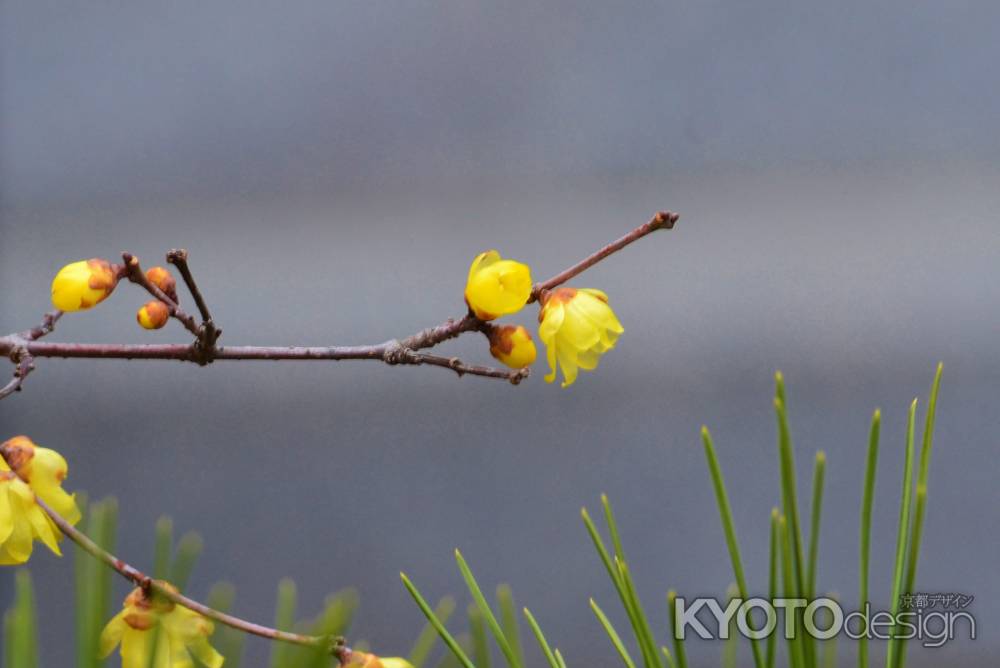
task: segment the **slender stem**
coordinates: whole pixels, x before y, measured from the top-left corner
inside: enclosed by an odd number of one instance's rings
[[[860,526],[860,562],[859,585],[859,605],[865,606],[869,599],[869,577],[871,526],[875,484],[878,457],[881,414],[877,409],[873,415],[871,424],[862,500]],[[868,668],[868,639],[865,633],[860,635],[858,649],[858,668]]]
[[[650,221],[638,227],[615,241],[608,244],[584,259],[546,281],[537,284],[533,287],[529,303],[537,300],[542,293],[568,281],[612,254],[655,231],[661,229],[672,229],[679,219],[679,214],[667,211],[662,211],[655,214]]]
[[[193,298],[204,323],[212,320],[208,307],[201,294],[187,264],[188,254],[185,249],[175,249],[168,252],[166,256],[167,262],[176,266]]]
[[[899,612],[906,552],[912,490],[915,422],[918,399],[914,398],[911,403],[908,412],[904,457],[903,477],[893,574],[890,608],[892,618],[896,619]],[[896,637],[896,628],[895,624],[888,643],[886,658],[886,668],[893,668],[899,641]],[[861,599],[860,605],[865,605],[866,601]]]
[[[124,269],[125,275],[130,281],[142,287],[154,297],[166,305],[170,315],[182,323],[184,327],[196,336],[199,336],[199,328],[194,318],[182,310],[177,303],[156,286],[151,283],[142,270],[138,258],[127,252],[122,255],[125,264]]]

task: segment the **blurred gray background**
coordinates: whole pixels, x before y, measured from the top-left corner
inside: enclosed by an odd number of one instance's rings
[[[451,551],[460,546],[485,586],[508,581],[573,666],[617,661],[586,603],[591,594],[624,625],[614,594],[577,515],[607,491],[615,504],[644,602],[665,633],[664,591],[721,594],[732,578],[697,433],[702,422],[711,425],[728,479],[752,589],[765,587],[768,513],[778,496],[771,395],[773,370],[786,372],[803,484],[817,448],[830,457],[819,584],[856,603],[858,514],[868,419],[877,405],[886,416],[876,504],[873,586],[875,601],[887,604],[907,403],[926,393],[936,361],[946,362],[919,591],[973,593],[980,638],[911,653],[915,665],[993,665],[1000,646],[996,466],[1000,385],[1000,226],[1000,88],[996,84],[1000,6],[989,2],[694,3],[258,2],[82,3],[7,0],[0,10],[0,332],[33,326],[47,308],[50,277],[67,261],[133,251],[151,266],[171,247],[189,248],[195,273],[229,344],[373,343],[460,315],[467,263],[486,247],[523,260],[544,278],[667,207],[683,214],[675,231],[659,233],[584,274],[576,284],[604,288],[627,330],[617,349],[567,391],[543,383],[544,362],[521,388],[433,369],[392,368],[373,362],[189,364],[40,360],[23,393],[0,404],[3,437],[25,432],[71,460],[68,488],[118,496],[122,502],[121,553],[142,566],[151,563],[153,522],[164,512],[207,538],[191,594],[225,578],[238,588],[238,613],[269,621],[277,581],[297,577],[305,609],[316,611],[329,591],[357,585],[363,604],[353,633],[388,655],[406,652],[424,620],[397,579],[404,569],[430,598],[463,590]],[[184,342],[178,325],[148,334],[133,322],[144,295],[124,284],[100,309],[65,317],[51,341]],[[43,659],[48,667],[71,664],[71,562],[40,551],[32,561],[45,628]],[[489,361],[483,340],[469,336],[444,348],[471,361]],[[693,648],[702,665],[717,664],[720,643]],[[12,571],[0,572],[0,606],[10,601]],[[268,645],[251,639],[249,657],[261,661]],[[528,308],[512,320],[531,324],[536,312]]]

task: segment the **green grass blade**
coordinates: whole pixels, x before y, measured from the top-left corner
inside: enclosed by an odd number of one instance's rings
[[[784,586],[784,595],[788,598],[798,598],[794,592],[796,585],[793,567],[793,561],[790,532],[786,518],[782,514],[778,519],[778,530],[781,546],[781,562]],[[788,647],[789,667],[794,668],[801,668],[804,664],[804,655],[801,641],[803,636],[799,631],[798,624],[796,620],[794,637],[788,640]]]
[[[667,662],[668,668],[678,668],[678,666],[669,650],[666,646],[661,646],[661,650]]]
[[[822,451],[818,451],[815,457],[811,507],[810,536],[807,571],[807,598],[812,599],[816,590],[818,551],[826,463],[826,454]]]
[[[76,550],[74,562],[76,597],[76,608],[75,612],[76,632],[77,668],[95,668],[102,663],[97,656],[99,637],[104,624],[110,616],[112,590],[111,571],[83,550]],[[114,552],[117,527],[117,503],[111,498],[88,504],[83,500],[81,511],[86,511],[81,525],[97,544],[110,551]]]
[[[771,510],[769,553],[769,564],[768,587],[769,600],[774,601],[777,596],[777,588],[779,549],[778,522],[780,511],[776,507]],[[766,668],[774,668],[776,659],[776,647],[778,632],[774,631],[766,640],[766,655],[765,662]]]
[[[501,622],[504,633],[508,640],[514,653],[518,658],[520,665],[525,665],[523,650],[520,635],[520,630],[512,591],[510,586],[506,584],[500,584],[496,591],[498,604],[501,614]]]
[[[214,633],[211,639],[212,644],[225,658],[225,668],[240,668],[243,658],[245,634],[227,626],[216,624]],[[211,608],[227,613],[232,610],[235,599],[235,589],[230,583],[218,583],[210,590],[205,603]]]
[[[297,588],[295,582],[288,578],[280,580],[278,587],[275,618],[275,627],[280,630],[290,630],[294,627],[297,605]],[[270,668],[282,668],[288,665],[292,648],[287,643],[273,642],[271,646]]]
[[[642,651],[646,668],[662,668],[663,664],[656,649],[656,644],[646,615],[639,599],[629,570],[626,563],[616,556],[616,562],[629,603],[628,609],[632,611],[630,619],[636,639]]]
[[[723,668],[736,668],[738,655],[737,653],[738,647],[737,643],[738,635],[738,630],[735,615],[730,621],[728,627],[728,636],[724,643],[723,647],[722,664]],[[738,598],[740,594],[735,584],[733,584],[727,589],[726,596],[727,604],[734,599]]]
[[[902,591],[909,524],[912,489],[913,464],[915,445],[915,423],[918,400],[914,398],[909,407],[907,423],[902,487],[894,564],[890,608],[893,619],[897,616]],[[887,646],[886,664],[887,668],[894,668],[898,640],[890,636]],[[867,600],[863,599],[860,603],[863,606]],[[895,636],[895,627],[891,636]]]
[[[434,613],[430,606],[405,574],[401,572],[400,576],[403,583],[427,619],[434,627],[444,642],[464,668],[476,668],[460,645],[448,631],[443,623]]]
[[[12,608],[4,616],[4,645],[8,648],[4,664],[9,668],[38,668],[38,644],[37,615],[34,591],[30,575],[27,570],[19,569],[15,574],[15,594]]]
[[[613,626],[606,616],[594,600],[590,598],[590,606],[598,619],[627,668],[636,668],[632,659]]]
[[[675,665],[679,668],[687,668],[687,661],[685,648],[683,639],[677,637],[676,618],[676,601],[677,595],[674,590],[669,590],[667,596],[670,624],[670,633],[674,649],[675,659]]]
[[[878,457],[881,416],[880,410],[876,410],[872,418],[864,481],[860,523],[860,546],[859,591],[861,606],[869,599],[869,575],[872,514]],[[866,634],[861,634],[858,643],[858,662],[859,668],[868,668],[868,639]]]
[[[483,616],[478,607],[474,604],[469,604],[468,613],[469,631],[472,643],[472,656],[477,668],[489,668],[490,664],[490,651],[486,633],[486,627]]]
[[[545,657],[549,664],[550,668],[560,668],[559,664],[548,643],[539,625],[528,608],[524,608],[523,612]]]
[[[908,548],[907,562],[903,593],[912,593],[914,589],[926,509],[929,472],[936,417],[936,411],[943,368],[943,364],[939,362],[933,380],[928,401],[921,451],[911,532]],[[895,667],[900,668],[905,664],[906,641],[902,638],[898,644],[895,660]]]
[[[523,668],[518,656],[514,652],[499,623],[493,613],[480,588],[460,551],[455,549],[455,557],[462,575],[465,580],[473,599],[483,616],[484,620],[490,629],[498,645],[511,668]]]
[[[567,665],[559,649],[557,647],[554,652],[556,659],[559,664],[560,668],[567,668]]]
[[[196,532],[187,532],[178,543],[170,571],[169,581],[182,592],[186,589],[195,565],[203,550],[203,540]]]
[[[171,563],[171,555],[173,551],[173,522],[171,518],[166,516],[160,516],[155,525],[155,540],[153,574],[154,579],[166,580],[169,578]]]
[[[435,646],[438,636],[434,626],[428,622],[425,625],[408,655],[408,660],[414,668],[423,668]],[[456,605],[454,597],[446,596],[439,601],[434,610],[434,614],[445,624],[453,613]]]
[[[749,598],[740,551],[732,516],[732,512],[725,485],[710,433],[707,427],[703,426],[701,432],[704,449],[713,484],[722,524],[735,578],[741,596],[744,600]],[[759,668],[763,668],[763,658],[761,654],[758,641],[754,638],[751,642],[755,665]]]

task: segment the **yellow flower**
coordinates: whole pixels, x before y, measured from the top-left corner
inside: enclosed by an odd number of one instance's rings
[[[122,611],[105,625],[100,638],[99,655],[105,659],[119,644],[123,668],[193,668],[192,655],[207,668],[221,668],[225,659],[209,644],[208,637],[214,632],[214,624],[202,616],[155,593],[147,594],[137,587],[124,599]],[[158,581],[159,586],[176,591],[170,584]]]
[[[512,260],[503,260],[497,251],[491,250],[478,255],[471,265],[465,290],[465,300],[475,315],[482,320],[492,320],[501,316],[517,312],[526,304],[531,294],[532,284],[529,266]]]
[[[353,651],[347,664],[343,668],[414,668],[406,659],[398,657],[391,657],[383,658],[371,653],[357,651]]]
[[[602,291],[591,289],[560,288],[543,297],[544,304],[539,315],[539,334],[547,349],[547,358],[551,371],[544,379],[548,382],[555,380],[557,360],[562,370],[564,380],[561,387],[567,387],[575,382],[579,369],[592,370],[597,367],[600,355],[613,348],[618,337],[624,330],[608,303],[607,297]]]
[[[492,327],[489,331],[488,336],[490,343],[490,351],[493,356],[504,364],[515,369],[523,368],[532,364],[536,358],[536,349],[533,340],[525,327],[507,325]]]
[[[159,329],[167,324],[169,317],[169,310],[165,303],[158,300],[151,300],[139,309],[136,314],[136,318],[140,326],[148,330]]]
[[[118,280],[117,271],[108,261],[96,258],[68,264],[59,271],[53,280],[51,288],[52,305],[63,311],[77,311],[91,308],[109,296],[117,284]]]
[[[36,495],[71,524],[76,524],[81,518],[73,496],[63,490],[61,484],[67,473],[67,463],[56,451],[37,446],[25,436],[17,436],[0,444],[0,565],[23,564],[32,555],[34,539],[40,540],[56,554],[62,556],[58,544],[61,534],[48,516],[36,502]]]

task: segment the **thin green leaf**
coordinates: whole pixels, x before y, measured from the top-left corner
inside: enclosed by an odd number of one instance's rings
[[[290,630],[294,627],[297,605],[297,588],[295,582],[288,578],[280,580],[278,587],[275,618],[275,628],[282,630]],[[288,643],[274,642],[271,646],[270,668],[282,668],[288,664],[292,648]]]
[[[428,622],[425,625],[408,655],[410,664],[416,668],[423,668],[436,643],[438,636],[434,626]],[[455,598],[446,595],[440,600],[435,608],[434,613],[445,625],[456,607]]]
[[[674,590],[669,590],[667,594],[667,598],[670,623],[670,633],[676,657],[676,664],[677,668],[687,668],[687,661],[684,640],[678,637],[677,632],[676,601],[677,595]]]
[[[779,509],[775,507],[771,512],[770,526],[769,559],[768,592],[770,601],[774,601],[777,597],[778,568],[779,552]],[[778,633],[773,631],[766,639],[766,653],[765,664],[767,668],[774,668],[776,659],[776,645]]]
[[[171,563],[171,555],[173,551],[173,522],[171,518],[166,516],[160,516],[155,525],[155,542],[153,575],[155,579],[165,580],[169,578]]]
[[[455,656],[465,668],[476,668],[460,645],[455,639],[447,630],[444,624],[434,613],[430,606],[405,574],[401,572],[400,576],[403,583],[427,619],[434,627],[444,642]]]
[[[903,582],[906,554],[908,546],[908,536],[912,491],[913,464],[915,449],[915,423],[918,400],[914,399],[911,403],[908,412],[901,497],[894,564],[890,608],[894,620],[899,611]],[[893,668],[896,664],[895,660],[899,641],[895,638],[898,627],[894,627],[888,643],[886,658],[886,668]],[[861,599],[860,605],[864,605],[868,599]]]
[[[225,668],[239,668],[243,658],[245,634],[241,632],[224,625],[216,625],[216,630],[212,637],[212,643],[215,647],[225,658]],[[235,599],[235,589],[231,584],[222,582],[214,585],[207,596],[206,603],[209,607],[224,612],[231,612]]]
[[[181,591],[185,590],[196,563],[203,549],[203,540],[196,532],[188,532],[179,540],[170,571],[169,581]]]
[[[611,623],[595,601],[590,598],[590,605],[598,619],[627,668],[636,668],[634,663],[618,634]]]
[[[826,462],[826,454],[822,451],[818,451],[815,457],[811,508],[810,537],[807,572],[807,598],[811,600],[816,590],[818,551]]]
[[[510,586],[506,584],[500,584],[496,591],[498,604],[501,614],[501,622],[503,630],[510,644],[513,651],[518,658],[520,665],[525,665],[517,614],[512,591]]]
[[[455,549],[455,557],[462,575],[465,580],[474,601],[482,614],[494,637],[497,644],[501,650],[511,668],[522,668],[519,658],[514,652],[499,623],[493,613],[480,588],[460,551]]]
[[[468,611],[469,631],[472,643],[472,654],[474,662],[478,668],[489,668],[490,664],[490,652],[486,634],[486,628],[482,613],[474,604],[470,604]]]
[[[528,622],[543,653],[551,668],[559,668],[559,664],[548,643],[539,625],[528,608],[524,608],[523,612]]]
[[[860,526],[860,567],[859,571],[860,587],[860,601],[862,605],[869,600],[869,581],[871,526],[874,494],[878,457],[881,416],[880,410],[876,410],[872,418],[863,490]],[[868,668],[868,639],[864,633],[860,635],[858,647],[858,662],[859,668]]]

